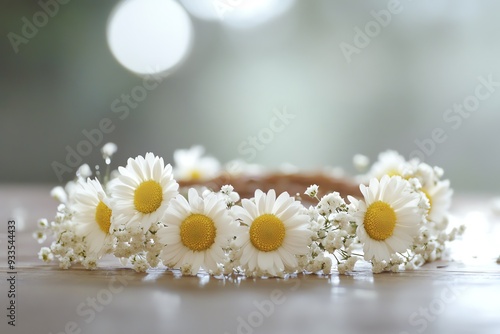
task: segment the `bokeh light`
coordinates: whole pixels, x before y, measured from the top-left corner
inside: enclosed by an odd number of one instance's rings
[[[192,15],[200,19],[213,21],[218,19],[223,25],[236,28],[252,28],[269,21],[277,17],[287,11],[295,2],[295,0],[179,0],[189,12]]]
[[[190,18],[182,7],[176,2],[169,0],[126,0],[119,3],[110,16],[107,31],[107,36],[110,49],[117,60],[126,68],[133,72],[146,75],[150,74],[163,73],[175,67],[186,57],[190,49],[193,34]]]
[[[219,19],[219,17],[215,6],[218,0],[178,0],[190,14],[199,19],[210,21],[214,21]]]

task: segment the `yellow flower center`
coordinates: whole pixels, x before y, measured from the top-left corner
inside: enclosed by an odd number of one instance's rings
[[[401,176],[401,174],[396,169],[393,169],[389,170],[386,174],[390,177],[397,176]]]
[[[427,212],[428,214],[431,210],[432,206],[433,203],[432,198],[428,192],[425,190],[423,189],[421,190],[428,200],[429,202],[429,210],[428,208]]]
[[[191,169],[190,175],[190,179],[193,180],[200,180],[202,178],[202,174],[199,170],[195,169],[193,169],[192,171]]]
[[[106,233],[109,233],[110,225],[111,225],[110,218],[111,220],[112,211],[108,206],[101,201],[97,205],[95,213],[95,220],[96,222],[99,226],[102,231]]]
[[[160,206],[162,202],[163,198],[163,194],[161,185],[157,182],[153,180],[149,180],[141,183],[136,189],[134,193],[134,205],[136,210],[142,213],[147,214],[151,213],[157,210]]]
[[[273,214],[263,214],[254,220],[250,228],[250,240],[254,247],[261,251],[268,252],[277,250],[283,243],[285,235],[285,225],[280,219]]]
[[[215,241],[216,233],[216,228],[212,219],[202,214],[191,214],[180,224],[180,234],[182,243],[188,248],[194,251],[204,251],[211,247]]]
[[[364,227],[367,233],[372,239],[380,241],[384,240],[388,238],[393,234],[396,224],[396,214],[393,208],[388,204],[384,202],[380,201],[376,201],[369,206],[366,212],[364,219]]]

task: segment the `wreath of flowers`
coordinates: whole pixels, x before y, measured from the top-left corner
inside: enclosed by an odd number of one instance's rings
[[[278,194],[272,189],[266,192],[257,189],[252,198],[242,198],[230,184],[214,191],[205,187],[180,188],[177,180],[197,181],[208,180],[222,173],[223,169],[215,158],[206,156],[202,147],[196,146],[188,150],[179,150],[174,153],[175,168],[153,153],[128,159],[127,165],[110,172],[111,157],[117,150],[116,144],[108,143],[101,150],[107,168],[103,176],[97,168],[94,179],[90,167],[85,164],[78,169],[75,179],[52,190],[50,194],[60,202],[54,220],[40,219],[34,237],[42,244],[48,235],[54,238],[50,246],[40,248],[39,258],[46,262],[57,260],[63,269],[79,263],[88,269],[96,269],[103,255],[112,254],[125,266],[129,263],[139,273],[163,265],[170,270],[178,270],[184,275],[196,275],[201,271],[213,275],[242,275],[254,277],[280,277],[300,273],[330,274],[335,270],[340,274],[352,273],[358,260],[370,263],[373,272],[411,270],[443,257],[447,243],[463,233],[464,226],[448,227],[448,211],[451,204],[452,191],[448,180],[442,180],[443,170],[415,160],[407,161],[395,151],[382,152],[367,173],[359,176],[361,197],[347,196],[347,202],[337,191],[320,196],[320,189],[314,183],[302,193],[318,204],[306,207],[299,194],[292,196],[286,192]],[[368,167],[367,157],[357,155],[354,160],[358,168]],[[247,166],[247,171],[255,170],[255,166]],[[238,172],[245,173],[245,167]]]

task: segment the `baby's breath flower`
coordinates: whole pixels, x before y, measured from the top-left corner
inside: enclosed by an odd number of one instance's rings
[[[34,239],[36,239],[38,243],[42,243],[44,242],[46,238],[46,234],[42,231],[36,231],[38,232],[34,232],[33,235]]]
[[[395,273],[400,272],[400,265],[398,264],[393,264],[390,268],[391,271]]]
[[[66,269],[70,268],[71,264],[71,262],[69,258],[67,257],[62,257],[60,258],[59,267],[62,269]]]
[[[159,252],[149,251],[151,252],[147,252],[146,257],[146,259],[150,267],[154,268],[158,267],[159,263],[160,263]]]
[[[347,273],[348,269],[347,270],[347,266],[345,262],[341,263],[339,263],[337,267],[337,269],[339,273],[339,274],[343,275]]]
[[[230,194],[234,191],[234,187],[231,185],[225,185],[221,187],[221,193],[226,194],[224,195],[228,195]]]
[[[240,199],[240,197],[238,193],[234,191],[234,187],[231,185],[223,185],[220,190],[219,195],[223,197],[222,198],[226,204],[227,207],[230,208],[234,206]],[[210,192],[203,196],[205,198],[210,195],[211,192]]]
[[[88,257],[87,259],[86,257],[84,261],[82,261],[82,264],[86,269],[93,270],[97,268],[97,259],[94,257]]]
[[[137,272],[145,272],[148,268],[149,270],[149,266],[148,262],[145,257],[144,254],[139,254],[131,257],[130,262],[132,263],[133,267],[133,269]]]
[[[70,243],[72,240],[74,236],[74,233],[70,231],[67,231],[61,235],[61,241],[65,244]]]
[[[37,223],[38,228],[43,229],[45,229],[49,227],[49,225],[47,219],[43,218],[41,219],[39,219]]]
[[[349,271],[352,271],[354,268],[356,263],[359,259],[359,258],[355,256],[352,256],[347,259],[346,264]]]
[[[59,255],[65,253],[66,251],[63,246],[59,243],[53,242],[51,245],[50,249],[54,254]]]
[[[117,151],[117,145],[111,142],[107,142],[102,148],[101,151],[103,158],[105,161],[111,158],[113,154]]]
[[[240,199],[240,197],[238,193],[236,192],[231,192],[228,196],[229,201],[234,204],[235,203],[239,201]]]
[[[319,186],[315,184],[313,184],[308,187],[304,193],[312,198],[316,198],[318,193]]]
[[[51,252],[50,248],[46,247],[42,247],[39,252],[38,255],[39,259],[45,262],[49,262],[53,260],[54,257],[52,252]]]
[[[191,264],[184,264],[184,265],[180,267],[180,268],[182,275],[192,275],[191,272],[192,274]]]
[[[372,260],[372,269],[373,273],[380,273],[387,270],[387,262],[384,260],[380,261],[374,260]]]
[[[92,175],[92,172],[88,164],[83,164],[78,168],[77,173],[76,172],[77,177],[81,178],[85,180],[86,179]]]
[[[65,204],[63,203],[62,203],[58,205],[57,208],[57,212],[64,214],[66,214],[66,208],[67,208]]]
[[[404,265],[405,270],[414,270],[416,268],[413,262],[406,262]]]
[[[390,259],[390,263],[394,265],[398,265],[403,263],[404,261],[402,257],[398,254],[392,254],[391,258]]]
[[[324,258],[323,267],[323,274],[328,275],[331,273],[332,266],[332,262],[331,258],[327,257]]]
[[[62,203],[66,203],[67,201],[67,195],[64,189],[60,186],[56,186],[51,190],[50,195],[57,200]]]
[[[331,213],[336,212],[337,208],[342,207],[340,206],[345,206],[345,202],[338,192],[334,192],[326,195],[322,197],[318,205],[318,210],[319,214],[327,216]]]

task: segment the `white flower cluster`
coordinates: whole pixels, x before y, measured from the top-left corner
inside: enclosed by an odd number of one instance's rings
[[[174,172],[182,178],[192,181],[209,179],[220,172],[218,162],[202,157],[203,149],[197,146],[176,153],[176,169],[151,153],[128,160],[127,165],[110,172],[111,157],[116,151],[116,145],[108,143],[101,150],[107,167],[106,174],[91,179],[92,171],[87,164],[79,168],[74,179],[62,187],[55,187],[50,194],[60,202],[54,221],[40,220],[34,238],[43,244],[48,235],[53,238],[51,245],[40,249],[39,258],[46,262],[57,260],[62,269],[78,263],[89,269],[95,269],[103,256],[110,254],[140,272],[163,265],[184,275],[195,275],[201,270],[213,275],[244,275],[254,277],[278,277],[298,273],[315,273],[330,274],[334,268],[341,274],[353,271],[357,261],[364,259],[372,264],[373,272],[396,271],[415,268],[444,256],[445,244],[464,232],[464,227],[448,228],[447,212],[450,205],[452,192],[448,180],[442,181],[443,170],[415,161],[407,162],[395,152],[385,152],[364,178],[369,179],[368,185],[360,185],[362,198],[348,197],[349,203],[337,192],[329,193],[319,198],[320,190],[316,184],[306,188],[305,194],[316,200],[317,204],[306,209],[300,201],[286,193],[255,191],[254,197],[242,199],[231,185],[225,185],[218,191],[200,187],[188,189],[179,193],[179,185],[174,178]]]
[[[321,272],[325,274],[330,274],[332,267],[332,258],[328,254],[332,256],[336,261],[336,265],[339,273],[344,273],[348,271],[352,271],[358,258],[352,254],[358,241],[356,237],[356,224],[348,211],[348,206],[338,192],[329,193],[320,199],[317,196],[319,190],[317,185],[313,185],[306,190],[305,194],[318,200],[318,205],[309,208],[308,213],[310,220],[310,228],[313,233],[312,241],[309,254],[301,259],[305,270],[308,272]]]
[[[443,180],[444,171],[438,167],[433,167],[417,160],[406,161],[404,157],[391,150],[381,153],[369,172],[360,178],[365,180],[382,179],[388,175],[393,177],[402,178],[400,182],[409,184],[409,192],[418,195],[415,202],[423,217],[415,233],[411,233],[412,243],[404,251],[393,252],[390,257],[372,259],[373,271],[375,273],[386,271],[396,272],[402,270],[414,269],[426,263],[441,259],[446,249],[446,243],[455,240],[456,236],[461,236],[465,230],[465,225],[449,228],[448,217],[448,211],[451,205],[452,191],[449,180]]]
[[[349,196],[349,204],[336,192],[328,194],[319,199],[319,186],[312,185],[306,189],[305,194],[319,201],[317,205],[309,208],[310,229],[314,233],[309,255],[301,257],[301,263],[306,271],[329,273],[332,266],[332,258],[336,263],[337,271],[342,274],[352,271],[357,261],[361,259],[371,262],[374,273],[415,269],[426,263],[441,259],[446,249],[446,244],[464,233],[465,225],[449,228],[447,215],[451,202],[452,191],[448,180],[442,180],[443,170],[415,160],[407,161],[395,151],[388,151],[380,154],[379,159],[366,175],[359,176],[359,180],[369,184],[360,186],[363,198],[359,199]],[[363,157],[363,163],[368,159]]]
[[[72,219],[73,214],[66,204],[60,203],[54,220],[49,225],[46,219],[41,219],[38,223],[39,231],[34,234],[40,242],[40,235],[43,235],[43,241],[47,232],[52,234],[54,240],[49,247],[42,247],[38,255],[42,261],[49,262],[56,258],[59,262],[59,266],[64,269],[68,269],[71,264],[85,259],[85,263],[88,264],[87,268],[92,269],[95,265],[96,259],[87,258],[86,251],[84,247],[83,239],[75,234],[76,226]]]

